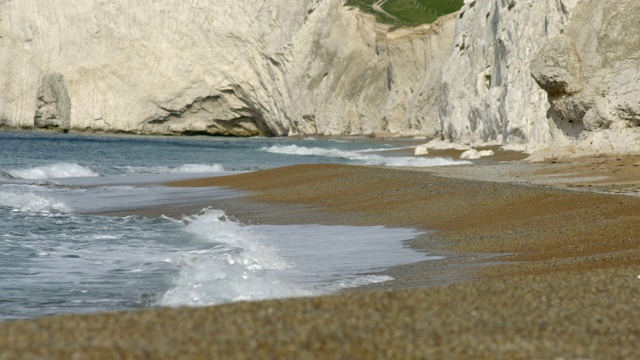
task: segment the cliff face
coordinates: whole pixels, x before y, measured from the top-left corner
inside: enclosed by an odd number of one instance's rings
[[[78,130],[168,134],[273,135],[309,134],[432,133],[436,130],[437,114],[424,115],[423,109],[437,103],[441,64],[449,56],[454,32],[454,19],[409,30],[390,32],[387,27],[376,24],[373,17],[345,7],[340,0],[304,0],[296,1],[268,0],[245,2],[226,0],[168,0],[160,2],[149,0],[52,0],[45,5],[37,0],[3,0],[0,6],[0,126],[26,128],[38,127]],[[425,85],[424,78],[433,80]]]
[[[510,144],[536,147],[549,143],[551,139],[550,127],[546,120],[548,106],[547,95],[536,83],[528,70],[531,60],[539,50],[541,40],[560,34],[568,18],[571,5],[559,0],[494,0],[490,1],[467,1],[459,16],[454,52],[443,69],[442,88],[444,101],[440,108],[441,135],[444,141],[474,144]]]
[[[548,117],[563,141],[556,141],[546,153],[573,153],[577,154],[599,152],[640,152],[640,35],[639,28],[640,2],[632,0],[619,0],[604,2],[593,0],[583,0],[578,3],[562,35],[548,38],[541,50],[533,59],[531,72],[538,85],[548,94],[549,102]]]
[[[442,140],[473,145],[486,144],[501,144],[530,151],[545,148],[538,156],[568,155],[601,152],[623,152],[640,151],[639,131],[640,119],[640,41],[637,18],[640,13],[640,3],[633,0],[619,0],[608,2],[593,0],[501,0],[483,1],[467,0],[459,16],[454,51],[443,70],[440,115],[440,136]]]

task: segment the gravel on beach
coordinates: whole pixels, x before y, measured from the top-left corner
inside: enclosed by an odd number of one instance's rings
[[[372,288],[327,296],[232,304],[203,308],[157,309],[119,313],[49,317],[0,324],[0,358],[271,358],[275,359],[334,358],[475,358],[628,359],[640,357],[640,197],[567,190],[553,169],[583,171],[587,179],[576,188],[593,186],[606,191],[606,186],[622,187],[621,181],[610,184],[587,173],[595,168],[579,166],[579,159],[570,164],[515,164],[415,170],[329,165],[304,165],[217,178],[179,182],[173,186],[226,186],[251,192],[250,197],[229,205],[229,212],[243,221],[258,223],[298,222],[409,227],[435,231],[410,244],[417,249],[447,256],[444,261],[413,264],[389,270],[395,281]],[[626,171],[627,184],[640,177],[640,167]],[[542,182],[554,178],[553,184]]]

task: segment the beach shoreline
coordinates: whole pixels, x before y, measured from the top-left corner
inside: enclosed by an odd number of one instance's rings
[[[417,169],[397,169],[334,165],[302,165],[216,178],[181,181],[172,186],[221,186],[250,192],[249,197],[212,203],[248,224],[276,222],[358,225],[378,225],[436,230],[410,244],[417,249],[449,256],[445,262],[431,261],[389,269],[394,281],[336,295],[235,304],[193,309],[156,309],[122,313],[52,317],[0,324],[0,359],[24,355],[59,357],[78,354],[91,358],[107,354],[126,354],[134,357],[311,358],[361,357],[408,358],[438,357],[583,358],[631,358],[638,355],[640,296],[640,228],[636,226],[640,207],[640,197],[610,193],[632,193],[638,172],[638,157],[624,157],[553,160],[542,164],[516,163]],[[174,209],[185,214],[190,208]]]
[[[564,265],[542,266],[537,271],[571,270],[581,262],[575,259],[614,252],[619,253],[636,249],[634,224],[635,218],[624,214],[637,214],[640,199],[636,196],[624,196],[608,191],[609,186],[601,177],[585,172],[584,176],[561,182],[563,172],[550,172],[548,164],[498,163],[483,165],[403,169],[334,165],[302,165],[223,177],[180,181],[168,184],[172,186],[219,186],[249,192],[248,201],[259,206],[287,206],[300,207],[281,215],[276,211],[239,212],[240,216],[254,222],[283,220],[300,223],[317,222],[348,225],[408,227],[435,232],[411,244],[416,249],[440,254],[478,256],[483,254],[492,260],[497,254],[508,263],[561,260]],[[615,236],[622,228],[630,231],[617,236],[630,238],[602,249],[598,244],[603,234]],[[619,260],[600,260],[592,265],[598,267],[619,266]],[[618,188],[621,181],[611,174],[611,188]],[[579,239],[568,239],[573,231],[581,234]],[[584,180],[598,182],[590,188]],[[545,221],[548,226],[539,226],[538,221]],[[564,249],[554,248],[561,241]],[[535,237],[535,241],[527,241],[527,236]],[[570,162],[575,168],[580,160]],[[571,246],[579,248],[579,252],[570,250]],[[477,176],[483,180],[469,180]],[[607,216],[604,222],[598,216]]]

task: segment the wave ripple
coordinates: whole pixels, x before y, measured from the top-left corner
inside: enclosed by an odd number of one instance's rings
[[[443,166],[469,164],[471,163],[467,161],[462,161],[443,158],[417,157],[410,156],[390,157],[386,157],[374,154],[371,152],[380,150],[368,150],[352,151],[326,148],[312,147],[308,147],[293,145],[275,145],[270,147],[264,147],[260,150],[267,152],[277,154],[308,156],[345,159],[365,165],[371,165],[397,167],[422,167]]]
[[[58,163],[49,165],[22,169],[14,169],[5,171],[6,174],[15,179],[36,180],[80,177],[97,177],[101,175],[90,168],[74,163]]]

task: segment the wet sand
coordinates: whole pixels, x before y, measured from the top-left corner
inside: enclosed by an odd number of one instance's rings
[[[437,231],[410,243],[417,249],[448,256],[447,260],[408,265],[389,270],[396,280],[371,289],[321,297],[234,304],[198,309],[159,309],[111,314],[56,317],[0,324],[0,358],[52,357],[211,358],[629,358],[640,357],[640,225],[640,197],[599,192],[635,193],[640,175],[639,157],[628,156],[548,161],[544,163],[491,163],[453,168],[397,169],[329,165],[304,165],[225,177],[178,182],[173,186],[224,186],[252,192],[247,199],[216,203],[228,212],[249,223],[280,223],[295,222],[412,227]]]

